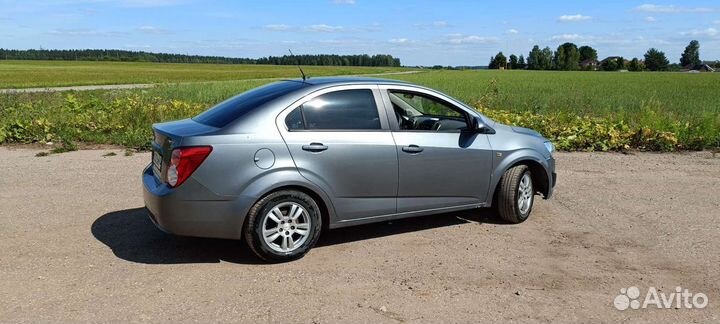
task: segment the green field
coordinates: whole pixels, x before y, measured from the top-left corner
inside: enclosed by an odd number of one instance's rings
[[[641,114],[643,109],[651,109],[660,114],[677,116],[680,120],[693,121],[710,117],[717,117],[720,113],[720,73],[691,74],[687,73],[629,73],[607,72],[527,71],[446,71],[388,77],[414,82],[444,91],[468,103],[480,102],[489,108],[516,111],[530,111],[544,113],[561,111],[581,115],[618,118],[630,120]]]
[[[390,75],[385,77],[407,80],[441,90],[476,107],[492,118],[501,122],[534,128],[553,140],[561,150],[616,150],[635,149],[660,151],[716,148],[720,146],[720,74],[576,72],[500,71],[424,71],[416,74]],[[147,147],[151,123],[161,121],[189,117],[230,96],[271,81],[267,80],[238,80],[206,83],[201,82],[163,85],[149,89],[21,94],[0,94],[0,142],[23,143],[52,141],[65,143],[80,142],[119,144],[140,149]],[[296,76],[295,68],[266,66],[210,66],[221,71],[216,77],[223,75],[222,69],[253,69],[253,78]],[[201,66],[188,66],[199,75],[188,79],[172,79],[176,82],[194,81],[212,75]],[[138,64],[166,70],[165,78],[175,72],[167,72],[174,64]],[[109,69],[132,63],[89,63]],[[144,82],[126,71],[123,83]],[[332,74],[340,73],[342,68],[325,67],[316,69]],[[381,72],[386,69],[369,69],[365,71]],[[358,68],[349,68],[354,75]],[[189,65],[177,65],[183,69]],[[282,76],[283,68],[288,74]]]
[[[203,64],[108,62],[60,61],[6,61],[0,60],[0,88],[19,88],[111,84],[159,83],[182,82],[243,80],[264,78],[297,77],[301,76],[296,66],[256,65]],[[304,70],[308,75],[317,76],[357,74],[371,74],[406,70],[401,68],[383,67],[358,67],[304,66]]]
[[[621,123],[632,130],[643,128],[675,134],[680,149],[695,149],[720,146],[720,73],[649,73],[538,71],[494,71],[446,71],[394,76],[389,77],[414,82],[444,91],[478,108],[484,108],[489,115],[499,111],[533,117],[542,116],[537,121],[540,125],[515,116],[510,121],[555,134],[556,130],[542,123],[553,121],[561,125],[575,124],[581,128],[590,127],[577,122],[574,117],[598,118],[608,123]],[[569,149],[586,145],[582,143],[564,146]],[[605,149],[602,144],[594,149]]]

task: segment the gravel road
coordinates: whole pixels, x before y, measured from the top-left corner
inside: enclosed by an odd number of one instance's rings
[[[38,149],[0,147],[0,323],[50,322],[182,322],[321,323],[346,322],[388,323],[455,322],[718,322],[720,318],[720,224],[720,159],[706,152],[675,154],[629,154],[557,153],[559,181],[553,200],[537,202],[530,220],[520,225],[501,224],[488,210],[446,214],[325,232],[318,246],[304,258],[292,263],[269,265],[259,263],[239,241],[174,237],[156,230],[142,211],[140,172],[150,158],[144,153],[126,157],[121,150],[88,150],[35,158]],[[677,286],[708,295],[709,304],[703,309],[657,309],[617,310],[612,304],[622,287],[639,286],[642,300],[651,286],[669,295]],[[112,151],[116,156],[102,157]]]

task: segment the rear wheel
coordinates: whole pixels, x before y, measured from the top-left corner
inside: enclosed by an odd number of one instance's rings
[[[496,204],[498,213],[501,218],[506,221],[515,224],[524,222],[529,216],[533,207],[534,197],[534,191],[531,173],[528,167],[524,165],[518,165],[506,171],[500,181]]]
[[[259,257],[267,261],[278,262],[295,260],[305,255],[315,244],[318,240],[322,224],[320,210],[316,202],[309,196],[303,192],[291,190],[285,190],[269,194],[257,202],[251,209],[243,232],[245,240],[253,252]]]

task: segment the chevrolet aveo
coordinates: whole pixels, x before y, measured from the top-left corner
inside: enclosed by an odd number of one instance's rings
[[[245,240],[253,252],[266,261],[285,261],[300,258],[316,243],[322,230],[401,218],[484,207],[494,207],[501,218],[510,223],[524,222],[531,213],[535,194],[549,199],[556,180],[552,143],[533,130],[499,124],[459,101],[435,90],[400,81],[364,78],[318,78],[276,82],[235,96],[190,119],[154,124],[151,162],[143,172],[144,200],[151,219],[163,231],[179,235]]]

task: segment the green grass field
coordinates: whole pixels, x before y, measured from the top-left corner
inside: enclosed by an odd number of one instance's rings
[[[562,111],[602,117],[613,116],[629,119],[637,115],[644,107],[658,109],[665,114],[674,114],[685,120],[693,119],[697,116],[711,115],[716,117],[720,112],[720,73],[704,73],[700,74],[680,73],[638,73],[592,72],[520,71],[443,71],[418,74],[391,76],[387,77],[410,81],[441,90],[469,103],[480,101],[490,108],[505,109],[515,111],[551,112]]]
[[[0,88],[19,88],[111,84],[160,83],[206,81],[217,81],[240,80],[266,78],[297,77],[301,76],[296,66],[252,65],[205,64],[134,63],[130,62],[37,61],[6,61],[0,60]],[[303,66],[304,71],[309,75],[318,76],[360,74],[371,74],[407,70],[402,68],[382,67],[343,67],[321,66]]]
[[[478,108],[492,118],[501,122],[534,128],[553,140],[563,150],[621,150],[632,148],[651,150],[703,149],[720,147],[720,74],[575,72],[499,71],[424,71],[416,74],[390,75],[384,77],[406,80],[441,90]],[[256,66],[178,65],[182,69],[194,71],[185,79],[171,71],[174,65],[141,63],[137,66],[146,66],[164,71],[163,77],[182,82],[210,79],[214,81],[233,73],[222,69],[251,69],[246,80],[168,84],[146,89],[58,93],[0,94],[0,141],[25,143],[48,141],[106,143],[142,148],[147,146],[151,123],[189,117],[230,96],[271,81],[253,79],[269,77],[294,77],[297,73],[294,67]],[[305,70],[311,75],[334,74],[359,74],[359,70],[377,73],[395,69],[354,68],[318,67]],[[147,82],[143,77],[122,69],[126,63],[84,63],[106,70],[119,69],[125,79],[121,83]],[[30,62],[26,68],[31,69],[40,65],[51,65],[56,62]],[[98,81],[76,70],[79,79]],[[39,79],[53,79],[36,71]]]

